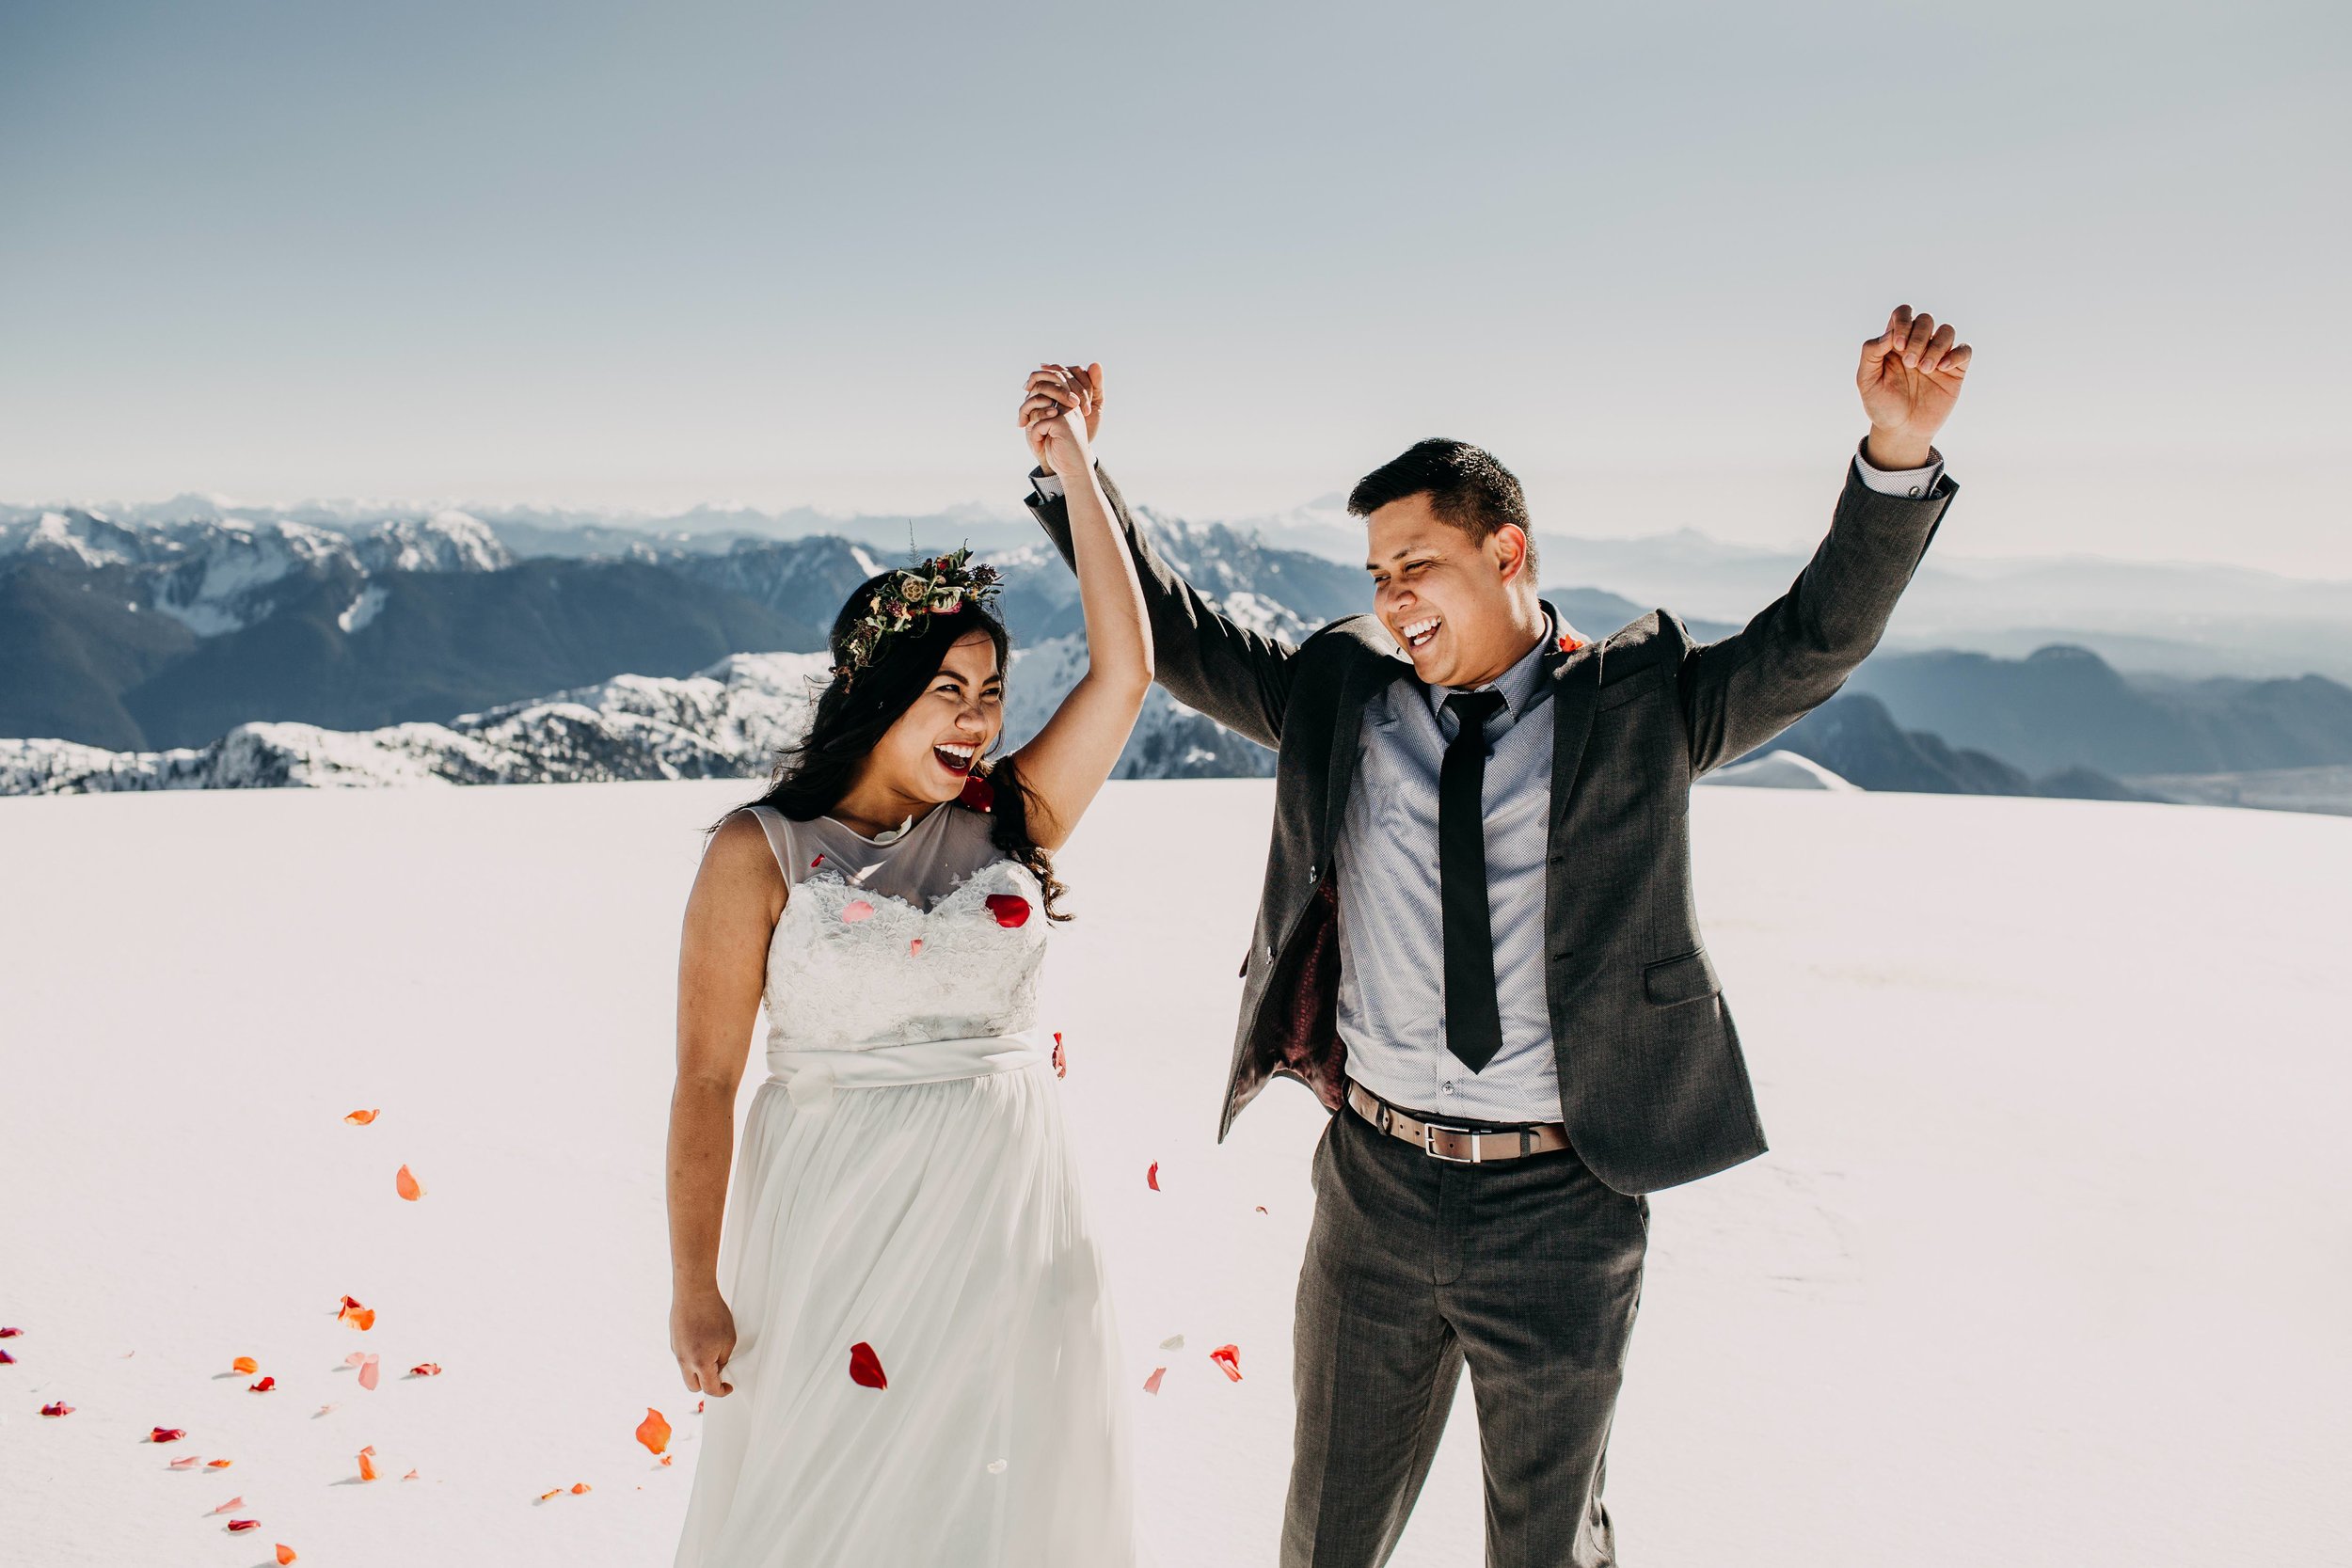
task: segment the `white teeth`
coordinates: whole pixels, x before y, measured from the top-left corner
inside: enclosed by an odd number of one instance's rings
[[[1401,635],[1409,644],[1418,645],[1433,635],[1440,623],[1440,617],[1429,617],[1404,626],[1400,629]]]
[[[977,753],[977,746],[965,744],[940,744],[935,749],[946,753],[968,760]]]

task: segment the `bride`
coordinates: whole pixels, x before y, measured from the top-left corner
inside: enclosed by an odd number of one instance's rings
[[[1140,590],[1093,472],[1089,446],[1100,371],[1047,367],[1033,374],[1022,420],[1040,460],[1067,479],[1089,665],[1042,731],[992,765],[1002,724],[1007,631],[991,606],[995,574],[960,551],[871,578],[852,594],[832,628],[834,676],[763,797],[715,825],[687,903],[680,946],[677,1071],[669,1125],[668,1192],[674,1274],[671,1342],[688,1389],[706,1395],[701,1449],[675,1563],[682,1568],[1114,1568],[1135,1563],[1128,1391],[1114,1312],[1063,1129],[1054,1056],[1034,1030],[1037,975],[1061,889],[1051,863],[1119,758],[1154,672]],[[755,1090],[730,1177],[733,1110],[755,1014],[766,1001],[768,1077]]]

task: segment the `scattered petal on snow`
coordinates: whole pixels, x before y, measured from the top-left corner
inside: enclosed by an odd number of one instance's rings
[[[343,1118],[348,1123],[361,1126],[372,1124],[380,1114],[380,1109],[360,1109],[347,1113]]]
[[[0,1326],[0,1338],[19,1337],[24,1332],[20,1326]]]
[[[232,1460],[225,1458],[216,1458],[206,1462],[206,1468],[222,1468],[229,1467],[233,1464]]]
[[[1160,1348],[1170,1351],[1181,1351],[1184,1344],[1184,1336],[1181,1332],[1162,1341]]]
[[[422,1362],[409,1369],[408,1377],[426,1377],[441,1375],[442,1369],[437,1362]]]
[[[377,1386],[379,1372],[379,1356],[372,1354],[367,1355],[358,1373],[358,1382],[362,1388],[372,1390]]]
[[[232,1360],[232,1370],[242,1374],[251,1374],[258,1371],[258,1362],[251,1356],[241,1355]]]
[[[247,1386],[250,1391],[260,1392],[272,1390],[276,1387],[274,1375],[265,1375]]]
[[[346,1355],[343,1365],[350,1367],[360,1367],[369,1359],[370,1354],[362,1351],[354,1351]]]
[[[845,923],[856,924],[869,919],[876,913],[875,905],[864,899],[857,899],[850,902],[843,908],[840,918]]]
[[[167,1428],[159,1425],[152,1428],[148,1441],[154,1443],[166,1443],[177,1440],[185,1435],[184,1429]]]
[[[15,1357],[5,1350],[0,1350],[0,1365],[7,1365],[15,1364]]]
[[[230,1499],[210,1512],[214,1514],[229,1512],[234,1509],[244,1506],[244,1499],[241,1495]]]
[[[59,1401],[45,1405],[40,1408],[40,1414],[45,1417],[61,1417],[72,1414],[74,1408]]]
[[[202,1462],[199,1455],[191,1454],[181,1458],[170,1461],[168,1467],[176,1470],[194,1467]]]
[[[373,1460],[373,1449],[372,1444],[359,1449],[358,1456],[358,1463],[359,1477],[363,1481],[373,1481],[379,1478]]]
[[[1001,927],[1013,928],[1025,926],[1030,916],[1031,907],[1028,900],[1019,895],[991,894],[985,899],[986,905]]]
[[[585,1493],[593,1489],[588,1483],[582,1482],[576,1482],[568,1489],[575,1495]]]
[[[886,1378],[877,1354],[868,1342],[861,1341],[850,1347],[850,1374],[854,1382],[861,1386],[880,1389],[886,1388]]]
[[[1255,1212],[1262,1214],[1269,1212],[1264,1205],[1259,1205],[1255,1207]]]
[[[672,1433],[672,1428],[659,1409],[648,1407],[644,1418],[634,1431],[635,1439],[647,1448],[650,1452],[660,1454],[665,1450]]]
[[[349,1322],[355,1328],[364,1331],[371,1328],[375,1318],[374,1309],[365,1307],[353,1297],[345,1295],[338,1314],[339,1320]]]
[[[403,1199],[414,1201],[424,1196],[425,1189],[405,1163],[396,1174],[396,1191]]]
[[[294,1548],[284,1543],[277,1543],[275,1546],[276,1562],[282,1568],[286,1565],[294,1563],[297,1558],[297,1554]]]
[[[255,1528],[261,1523],[257,1518],[232,1519],[228,1522],[226,1528],[233,1532],[239,1532]]]
[[[337,1407],[333,1402],[321,1404],[315,1416],[324,1416],[330,1413]]]
[[[539,1495],[538,1500],[542,1502],[551,1497],[557,1497],[563,1493],[564,1489],[560,1486]]]
[[[1168,1369],[1164,1366],[1156,1368],[1147,1379],[1143,1386],[1145,1392],[1155,1395],[1159,1392],[1162,1380]]]
[[[402,1477],[403,1480],[412,1480],[421,1479],[419,1470],[413,1467]]]
[[[1155,1160],[1149,1166],[1147,1172],[1147,1183],[1152,1191],[1161,1191],[1157,1175],[1159,1164]]]
[[[1210,1353],[1210,1358],[1223,1370],[1230,1380],[1236,1382],[1243,1380],[1238,1367],[1238,1351],[1236,1345],[1229,1344],[1218,1348]]]

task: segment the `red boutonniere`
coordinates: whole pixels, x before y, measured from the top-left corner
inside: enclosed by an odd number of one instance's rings
[[[959,797],[960,802],[970,809],[984,813],[993,811],[993,788],[986,777],[976,771],[967,776]]]
[[[1585,645],[1585,641],[1572,629],[1563,629],[1556,640],[1556,647],[1559,652],[1565,654],[1574,652]]]

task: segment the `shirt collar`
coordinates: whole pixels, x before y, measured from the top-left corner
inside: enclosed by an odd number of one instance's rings
[[[1546,630],[1532,648],[1495,680],[1481,688],[1426,687],[1424,690],[1433,714],[1442,714],[1445,699],[1457,690],[1494,689],[1504,698],[1504,711],[1514,723],[1523,715],[1533,699],[1544,690],[1544,655],[1556,641],[1558,630],[1550,605],[1541,602]]]

